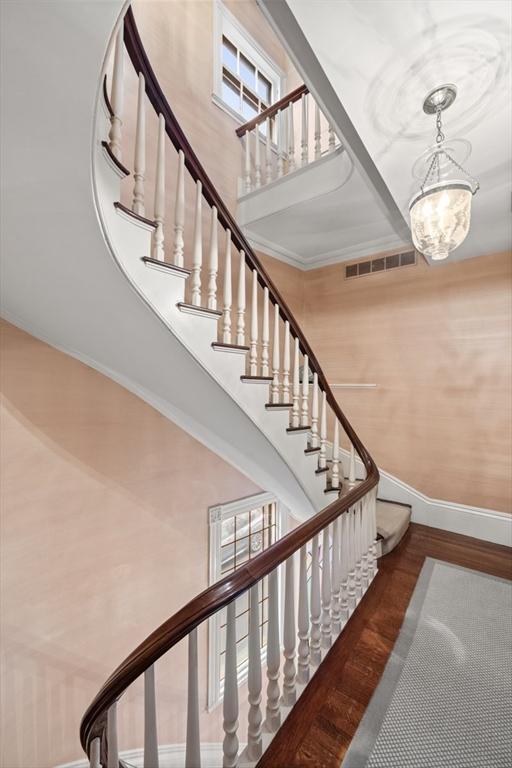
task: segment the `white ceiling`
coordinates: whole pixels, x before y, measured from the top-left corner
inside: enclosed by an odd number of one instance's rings
[[[409,248],[411,243],[398,237],[375,193],[356,169],[347,153],[339,148],[311,164],[241,197],[238,202],[237,219],[253,246],[297,267],[305,270],[366,256],[381,251]]]
[[[402,215],[408,222],[408,201],[420,183],[411,176],[414,162],[434,139],[435,120],[422,112],[422,102],[427,92],[441,83],[452,82],[459,88],[455,104],[443,115],[446,136],[468,139],[473,150],[465,166],[480,182],[481,188],[474,199],[472,226],[466,241],[450,258],[466,258],[511,248],[511,166],[512,158],[511,125],[511,0],[363,0],[286,0],[300,28],[297,38],[303,49],[310,48],[335,92],[348,118],[346,122],[362,144]],[[357,155],[360,150],[338,119],[337,123],[346,145]],[[288,31],[281,29],[281,37],[289,44]],[[296,60],[302,59],[296,50]]]

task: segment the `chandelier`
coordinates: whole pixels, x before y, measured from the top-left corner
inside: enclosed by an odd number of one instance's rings
[[[470,225],[472,198],[479,188],[479,184],[455,159],[451,150],[445,143],[445,137],[442,131],[441,113],[454,102],[457,90],[455,85],[447,84],[432,90],[425,99],[422,110],[427,114],[436,114],[436,146],[425,154],[428,168],[419,192],[412,198],[409,207],[413,243],[419,252],[434,260],[443,260],[464,241],[468,233]],[[467,178],[447,178],[448,173],[454,169]]]

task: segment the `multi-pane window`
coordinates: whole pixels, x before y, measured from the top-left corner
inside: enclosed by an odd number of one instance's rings
[[[232,572],[273,543],[277,537],[276,506],[275,501],[255,509],[236,515],[222,522],[221,565],[221,578]],[[248,661],[248,638],[249,596],[248,591],[237,600],[236,621],[237,665],[240,671]],[[267,580],[265,577],[260,584],[260,648],[266,647],[266,636],[268,617],[268,587]],[[221,621],[221,641],[220,680],[224,680],[225,638],[225,614]]]
[[[210,582],[216,581],[235,571],[276,541],[279,536],[280,523],[278,506],[275,500],[267,494],[259,494],[255,497],[224,507],[217,507],[210,511]],[[210,709],[219,701],[223,689],[225,661],[226,621],[226,611],[222,610],[211,619],[209,626],[209,668],[208,703]],[[243,680],[247,673],[248,657],[249,605],[249,591],[236,600],[236,634],[238,679]],[[266,577],[259,584],[260,634],[260,646],[264,655],[266,645],[268,616],[268,585]]]
[[[244,117],[247,122],[268,108],[272,103],[273,99],[271,82],[246,55],[239,50],[224,34],[222,40],[222,98],[233,110]]]
[[[266,109],[279,99],[281,94],[281,87],[284,83],[284,74],[258,43],[241,25],[237,18],[220,2],[215,2],[214,7],[214,101],[227,110],[242,122],[248,122]],[[259,131],[265,134],[266,128],[264,124]]]

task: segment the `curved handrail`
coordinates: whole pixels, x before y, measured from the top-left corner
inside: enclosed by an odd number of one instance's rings
[[[251,130],[268,119],[274,117],[280,110],[301,99],[302,96],[309,93],[308,87],[304,84],[302,84],[260,113],[251,120],[238,127],[235,132],[240,139],[246,132]]]
[[[107,711],[133,681],[202,622],[219,611],[267,575],[343,513],[364,497],[379,482],[379,472],[372,458],[338,405],[319,364],[291,311],[225,205],[188,142],[163,93],[149,61],[137,29],[130,6],[124,19],[124,41],[136,72],[144,74],[146,93],[157,114],[163,114],[167,134],[177,150],[183,150],[186,166],[195,181],[201,181],[204,197],[211,206],[216,206],[219,221],[224,228],[230,230],[232,241],[239,250],[244,251],[247,264],[257,271],[260,283],[269,289],[269,294],[273,302],[278,304],[282,318],[289,322],[291,332],[299,341],[301,351],[308,356],[311,367],[317,372],[319,384],[326,394],[326,399],[362,461],[366,471],[366,478],[346,494],[262,552],[236,571],[208,588],[194,598],[144,640],[117,668],[104,684],[84,714],[80,728],[81,743],[87,754],[92,738],[104,735]]]

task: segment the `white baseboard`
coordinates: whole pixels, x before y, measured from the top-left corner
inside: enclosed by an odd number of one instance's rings
[[[413,522],[503,545],[512,546],[512,514],[490,509],[475,507],[429,497],[391,474],[379,468],[380,478],[378,493],[380,498],[410,505],[412,509],[411,518]],[[363,467],[361,462],[356,461],[358,477],[362,477]],[[345,467],[348,467],[348,451],[342,451]]]

